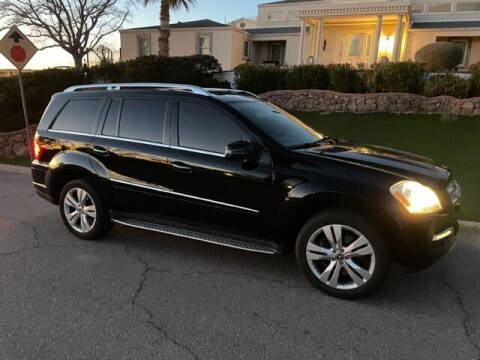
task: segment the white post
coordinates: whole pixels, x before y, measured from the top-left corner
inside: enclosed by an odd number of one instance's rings
[[[298,61],[298,65],[301,65],[303,62],[304,51],[305,33],[305,21],[303,18],[301,21],[301,30],[300,39],[299,50]]]
[[[399,14],[397,18],[396,28],[395,32],[394,43],[392,58],[393,63],[394,62],[398,62],[401,49],[402,42],[402,38],[403,34],[402,35],[403,19],[403,14]]]
[[[320,55],[322,47],[322,41],[323,23],[323,19],[319,17],[317,27],[316,41],[316,45],[315,60],[317,64],[320,64]]]
[[[373,64],[377,63],[378,53],[380,40],[383,16],[378,14],[373,41],[373,45],[371,54],[370,63]]]

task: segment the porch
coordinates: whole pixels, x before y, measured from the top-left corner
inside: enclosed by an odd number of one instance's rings
[[[251,50],[252,52],[251,59],[254,64],[270,64],[279,66],[283,66],[285,64],[285,60],[286,40],[275,40],[271,41],[251,41]]]
[[[298,14],[301,21],[300,36],[298,51],[298,64],[314,64],[349,63],[354,65],[378,63],[379,59],[386,58],[393,63],[404,59],[408,24],[409,5],[407,1],[400,0],[388,2],[376,2],[356,4],[345,4],[341,6],[325,5],[307,10],[300,10]]]

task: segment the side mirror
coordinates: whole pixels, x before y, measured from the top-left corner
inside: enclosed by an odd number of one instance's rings
[[[254,160],[258,158],[258,153],[257,146],[255,143],[241,140],[243,141],[238,141],[230,144],[226,146],[225,153],[225,157],[228,159],[235,159]]]

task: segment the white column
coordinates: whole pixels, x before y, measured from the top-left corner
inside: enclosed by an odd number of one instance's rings
[[[305,21],[303,18],[301,21],[301,28],[300,39],[299,50],[298,61],[298,65],[300,65],[303,63],[304,51],[305,33]]]
[[[315,61],[318,65],[320,62],[320,57],[322,46],[322,41],[323,23],[323,19],[319,17],[317,25],[316,42],[315,60]]]
[[[392,58],[393,63],[394,62],[398,62],[401,49],[403,32],[402,34],[403,22],[403,14],[399,14],[397,18],[396,28],[395,32],[394,43]]]
[[[371,52],[370,63],[374,65],[377,61],[381,32],[383,15],[378,15],[375,30],[373,41],[373,44]]]

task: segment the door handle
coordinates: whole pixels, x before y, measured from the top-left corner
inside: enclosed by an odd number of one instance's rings
[[[189,173],[193,172],[192,171],[192,168],[188,166],[181,162],[173,162],[172,165],[172,167],[176,170],[180,172]]]
[[[101,156],[108,156],[110,155],[109,151],[102,147],[98,146],[93,146],[93,152]]]

